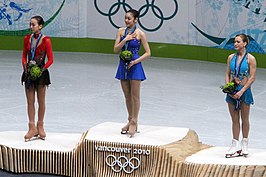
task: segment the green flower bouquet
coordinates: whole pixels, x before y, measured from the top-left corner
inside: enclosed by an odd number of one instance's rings
[[[131,60],[133,56],[132,52],[128,50],[125,50],[120,52],[120,57],[124,62],[129,63]]]
[[[232,81],[228,83],[223,86],[221,86],[222,92],[230,94],[235,94],[237,86],[236,82]]]
[[[40,77],[42,73],[42,69],[36,64],[37,63],[33,61],[29,63],[28,68],[28,72],[29,76],[28,74],[30,80],[35,80]]]

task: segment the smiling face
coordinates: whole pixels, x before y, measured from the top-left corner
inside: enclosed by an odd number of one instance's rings
[[[137,22],[137,18],[134,18],[133,14],[129,12],[127,13],[126,13],[125,17],[125,21],[126,27],[132,28],[135,24]]]
[[[239,51],[240,50],[246,47],[247,43],[248,42],[244,42],[242,38],[240,37],[242,36],[236,36],[234,41],[234,45],[235,49]]]
[[[42,25],[39,25],[37,20],[34,18],[33,17],[30,21],[30,29],[32,33],[39,33],[41,31],[42,27]]]

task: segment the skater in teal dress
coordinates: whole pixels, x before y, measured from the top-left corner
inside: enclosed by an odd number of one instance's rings
[[[151,53],[150,49],[145,33],[136,26],[137,20],[138,22],[139,12],[133,9],[131,9],[126,12],[125,16],[125,20],[126,28],[119,28],[117,34],[114,46],[114,53],[120,53],[123,51],[128,51],[132,54],[129,60],[125,61],[120,56],[119,64],[116,75],[116,79],[120,80],[121,85],[125,98],[128,115],[128,121],[126,125],[122,128],[121,133],[124,134],[129,134],[131,138],[137,131],[138,121],[138,117],[140,106],[140,89],[141,81],[145,80],[146,78],[142,64],[142,60],[143,61],[150,57]],[[144,53],[140,56],[139,51],[141,44],[144,49]]]
[[[234,81],[237,85],[236,92],[233,94],[227,94],[226,99],[231,117],[232,121],[232,132],[233,136],[231,148],[226,152],[226,157],[232,156],[236,154],[247,156],[248,154],[248,138],[250,126],[249,121],[250,105],[254,103],[252,94],[251,90],[251,86],[255,80],[256,74],[256,60],[254,56],[250,54],[246,51],[246,47],[249,42],[248,36],[244,34],[238,34],[235,38],[234,46],[237,52],[228,56],[227,65],[225,81],[227,83]],[[239,140],[239,136],[242,127],[242,140],[240,144]],[[240,125],[240,119],[242,123],[240,127]]]

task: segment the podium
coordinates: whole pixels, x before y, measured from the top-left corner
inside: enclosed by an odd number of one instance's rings
[[[140,133],[136,133],[133,138],[129,138],[128,135],[121,135],[120,131],[123,124],[107,122],[92,128],[84,139],[84,149],[88,149],[90,150],[84,153],[87,158],[84,167],[89,167],[84,175],[89,173],[89,176],[100,176],[98,177],[107,176],[160,176],[164,177],[169,176],[181,176],[182,168],[182,164],[186,157],[191,155],[207,147],[198,141],[198,137],[195,132],[186,128],[167,127],[149,126],[140,125],[139,128]]]
[[[193,155],[186,158],[183,167],[183,177],[187,177],[192,176],[199,176],[222,177],[226,176],[231,177],[266,177],[266,150],[258,149],[249,149],[249,153],[248,157],[242,157],[225,158],[224,154],[225,154],[229,147],[212,147],[207,149],[200,151]]]
[[[266,151],[260,150],[250,149],[250,154],[247,158],[239,157],[229,159],[224,157],[227,147],[215,147],[203,144],[199,140],[196,132],[187,128],[177,127],[165,127],[157,126],[139,125],[139,129],[140,133],[136,133],[133,138],[119,133],[124,124],[112,122],[106,122],[95,126],[82,134],[48,133],[45,141],[37,139],[29,142],[24,142],[23,136],[26,132],[11,131],[5,132],[0,132],[0,169],[16,173],[44,173],[61,175],[75,177],[101,177],[105,176],[112,177],[144,177],[148,176],[159,177],[228,176],[266,176]]]

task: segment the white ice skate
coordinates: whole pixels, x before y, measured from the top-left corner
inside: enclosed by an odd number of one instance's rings
[[[242,153],[243,156],[246,157],[248,156],[248,139],[247,138],[243,138],[241,143]]]
[[[227,152],[225,156],[225,158],[227,158],[241,156],[241,149],[239,143],[239,141],[235,139],[232,140],[232,145],[231,147]]]

